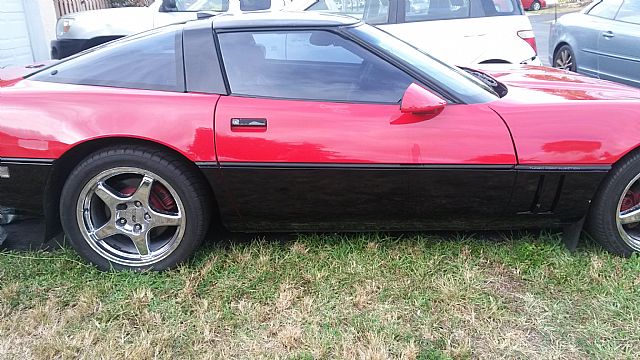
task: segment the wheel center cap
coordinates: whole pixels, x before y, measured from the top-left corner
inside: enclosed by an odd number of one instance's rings
[[[125,210],[116,210],[116,219],[126,219],[127,223],[132,225],[134,224],[143,222],[144,220],[145,209],[141,207],[130,206]]]

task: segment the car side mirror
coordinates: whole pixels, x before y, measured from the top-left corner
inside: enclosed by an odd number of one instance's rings
[[[405,114],[420,115],[427,115],[432,118],[440,114],[444,109],[447,103],[446,101],[418,84],[412,83],[405,92],[402,99],[400,107],[401,112]]]
[[[160,12],[171,12],[178,11],[177,7],[176,0],[162,0],[162,3],[160,8]]]

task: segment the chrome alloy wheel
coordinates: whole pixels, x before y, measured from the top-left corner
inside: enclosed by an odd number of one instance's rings
[[[85,241],[100,255],[111,262],[129,266],[144,266],[158,262],[170,255],[179,245],[184,235],[186,221],[183,203],[175,190],[159,176],[149,171],[133,167],[117,167],[102,172],[93,178],[83,187],[77,202],[77,222]]]
[[[640,173],[632,179],[623,192],[618,202],[616,222],[618,231],[624,242],[634,250],[636,251],[640,251],[640,184],[638,180],[640,179]]]
[[[571,70],[573,66],[573,58],[571,52],[566,48],[561,50],[559,54],[556,57],[555,63],[555,67],[558,68],[565,70]]]

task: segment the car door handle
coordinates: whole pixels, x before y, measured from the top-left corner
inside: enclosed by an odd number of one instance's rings
[[[263,118],[232,118],[230,124],[231,122],[231,128],[233,132],[233,130],[240,131],[265,131],[267,127],[267,119]]]
[[[602,33],[602,36],[606,38],[611,38],[615,37],[614,33],[610,31],[607,31]]]
[[[267,119],[261,118],[232,118],[231,121],[231,126],[246,127],[266,127],[267,125]]]

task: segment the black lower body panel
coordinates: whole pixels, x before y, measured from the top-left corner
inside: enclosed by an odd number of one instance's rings
[[[507,229],[542,227],[558,227],[577,221],[587,214],[591,200],[610,167],[589,168],[470,166],[398,166],[283,164],[235,164],[202,168],[215,191],[224,225],[231,231],[384,231]]]
[[[43,200],[46,186],[52,166],[52,160],[12,159],[0,159],[0,167],[8,172],[7,176],[0,177],[0,206],[5,207],[14,208],[21,214],[32,216],[42,216],[43,212]]]

